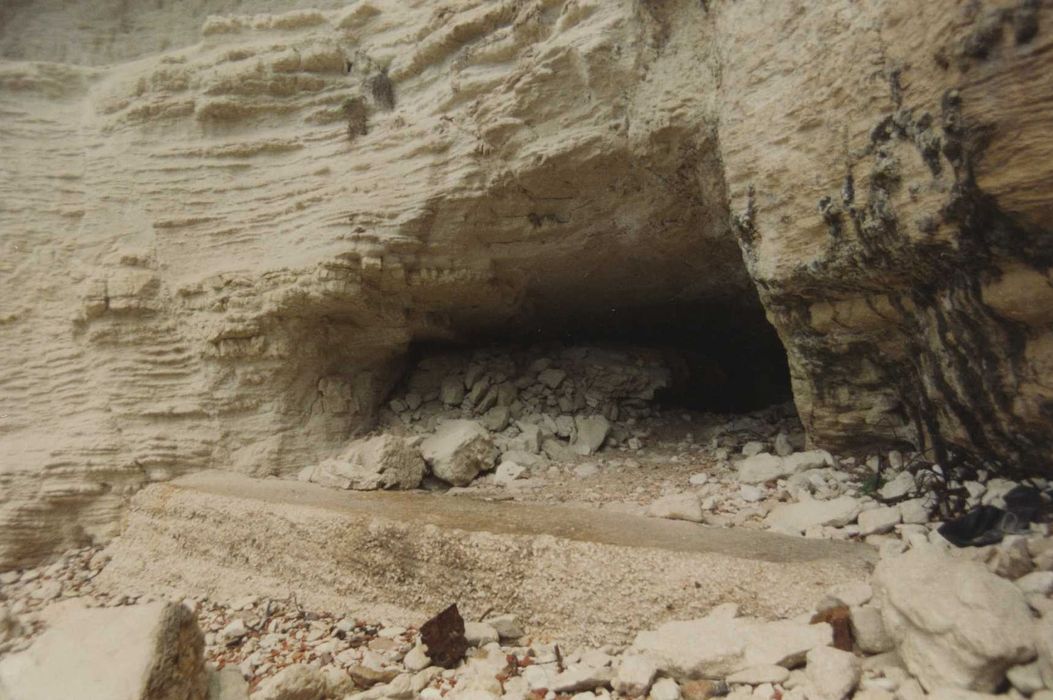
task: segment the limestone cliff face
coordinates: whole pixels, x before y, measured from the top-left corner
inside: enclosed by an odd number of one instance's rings
[[[700,8],[685,11],[675,27],[634,1],[362,2],[331,9],[305,9],[276,14],[179,15],[180,3],[124,12],[110,32],[129,26],[127,52],[89,16],[70,37],[81,46],[61,51],[82,64],[6,60],[0,67],[5,163],[1,198],[0,353],[5,357],[0,395],[1,561],[16,561],[69,538],[103,535],[114,526],[123,494],[147,482],[206,467],[288,475],[328,454],[369,423],[411,341],[446,339],[532,319],[572,321],[614,307],[645,307],[675,299],[760,308],[730,230],[710,109],[717,90],[714,62],[702,47],[713,30]],[[11,56],[49,58],[36,33],[47,30],[50,5],[16,7],[3,43]],[[196,34],[185,46],[165,49],[147,19],[157,12],[182,37],[193,20]],[[85,65],[115,58],[124,62],[104,67]]]
[[[729,192],[747,264],[790,357],[796,401],[809,431],[818,441],[844,445],[904,440],[932,448],[941,462],[947,445],[958,445],[998,461],[1000,469],[1048,473],[1053,435],[1053,358],[1050,215],[1053,211],[1053,127],[1051,61],[1053,10],[1047,1],[914,3],[887,0],[861,3],[736,2],[723,5],[715,20],[723,57],[720,140]]]
[[[750,313],[758,311],[757,291],[790,356],[796,402],[814,441],[832,447],[940,440],[1048,472],[1053,309],[1047,224],[1053,184],[1051,10],[1046,2],[829,2],[578,0],[275,2],[40,3],[8,5],[0,16],[0,143],[0,566],[14,565],[71,540],[111,533],[127,490],[190,470],[217,467],[259,474],[296,472],[368,425],[409,344],[531,323],[573,323],[613,308],[634,310],[681,302]]]

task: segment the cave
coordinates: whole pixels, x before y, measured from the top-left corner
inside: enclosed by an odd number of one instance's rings
[[[470,329],[451,339],[418,341],[411,344],[403,364],[410,369],[428,357],[485,348],[507,351],[514,349],[572,347],[637,348],[659,353],[671,371],[670,383],[656,393],[652,405],[661,410],[724,414],[746,413],[793,401],[786,352],[773,328],[765,319],[759,302],[721,309],[706,303],[675,303],[634,308],[613,306],[597,311],[582,312],[566,311],[552,318],[534,315],[492,327]],[[397,382],[391,394],[396,395],[405,382]]]
[[[1053,700],[1053,109],[1053,0],[771,2],[767,0],[148,0],[0,0],[0,436],[0,698],[118,697],[482,700],[783,699],[979,698]]]

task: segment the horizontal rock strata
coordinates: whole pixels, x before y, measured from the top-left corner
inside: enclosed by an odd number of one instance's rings
[[[254,479],[218,472],[206,472],[142,490],[133,500],[126,533],[109,549],[113,559],[96,582],[117,592],[130,585],[194,592],[220,600],[255,595],[286,597],[291,589],[305,605],[386,615],[405,624],[456,601],[466,616],[482,615],[490,606],[516,615],[541,632],[572,641],[622,639],[654,621],[703,614],[719,602],[737,602],[744,613],[770,617],[804,613],[821,592],[837,583],[866,578],[876,552],[862,544],[807,540],[760,532],[735,531],[582,509],[479,501],[458,497],[394,493],[348,494],[305,483]]]

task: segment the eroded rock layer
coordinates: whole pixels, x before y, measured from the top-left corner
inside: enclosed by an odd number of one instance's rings
[[[272,3],[62,3],[41,0],[0,9],[0,134],[4,155],[0,195],[0,567],[31,560],[56,545],[110,534],[129,491],[185,472],[214,467],[256,474],[290,474],[335,452],[350,435],[370,427],[411,343],[507,332],[509,328],[595,325],[663,307],[717,309],[762,334],[761,302],[787,349],[798,409],[813,442],[841,448],[882,442],[964,446],[1013,469],[1048,472],[1053,312],[1047,227],[1053,181],[1049,4],[1036,0],[929,3],[900,2],[554,0]]]

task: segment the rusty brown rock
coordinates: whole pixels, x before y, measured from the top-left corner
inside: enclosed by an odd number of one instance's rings
[[[434,664],[446,668],[453,668],[463,659],[468,648],[468,643],[465,637],[464,621],[459,612],[456,604],[453,604],[420,627],[421,640],[427,648],[427,654]]]
[[[812,617],[811,622],[813,624],[824,622],[831,625],[833,632],[833,646],[838,649],[851,652],[854,644],[850,621],[850,609],[846,606],[836,606],[819,612]]]

